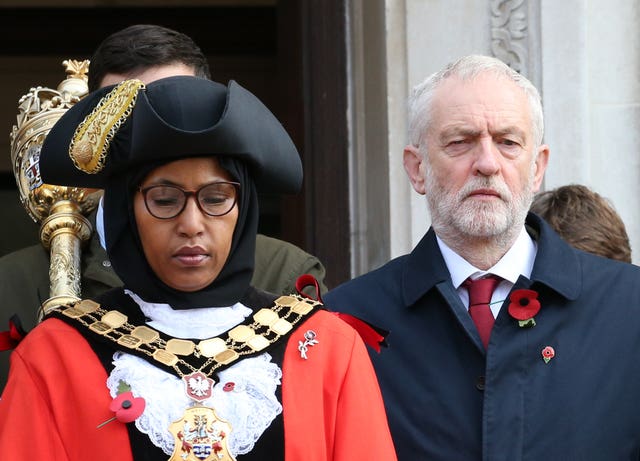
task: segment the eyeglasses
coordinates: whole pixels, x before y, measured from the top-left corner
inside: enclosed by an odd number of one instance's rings
[[[138,189],[142,194],[146,208],[151,215],[159,219],[170,219],[176,217],[185,209],[188,198],[193,195],[199,208],[204,214],[211,216],[222,216],[230,212],[236,204],[241,184],[234,182],[215,182],[206,185],[194,191],[189,191],[173,185],[155,185]]]

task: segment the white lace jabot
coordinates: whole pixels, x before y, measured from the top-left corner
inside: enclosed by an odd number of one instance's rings
[[[278,365],[271,362],[271,355],[264,353],[240,361],[218,374],[219,382],[214,386],[211,398],[201,404],[214,408],[219,417],[230,423],[233,429],[229,437],[229,450],[234,456],[250,452],[256,441],[282,411],[282,407],[275,395],[277,387],[281,382],[282,373]],[[168,430],[171,423],[179,419],[187,407],[192,403],[185,393],[183,383],[179,378],[156,367],[145,360],[127,353],[119,352],[113,356],[114,368],[106,382],[112,397],[116,397],[119,382],[124,381],[129,385],[134,396],[146,398],[145,412],[134,422],[138,430],[148,435],[153,444],[159,447],[168,455],[172,454],[174,446],[173,436]],[[169,305],[147,303],[131,292],[125,291],[137,303],[149,320],[148,325],[173,337],[203,339],[219,335],[240,323],[253,311],[240,303],[227,307],[204,308],[188,310],[173,310]],[[224,384],[234,382],[233,391],[223,391]]]
[[[148,303],[129,290],[124,290],[140,307],[145,316],[149,319],[146,324],[171,336],[179,338],[190,338],[203,339],[218,335],[232,328],[243,321],[251,314],[252,310],[240,303],[227,307],[217,307],[181,310],[174,310],[169,304]]]

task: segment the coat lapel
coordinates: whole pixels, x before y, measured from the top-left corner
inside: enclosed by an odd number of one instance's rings
[[[438,246],[433,228],[431,228],[409,255],[402,274],[402,293],[405,306],[410,309],[430,290],[435,289],[440,293],[447,307],[453,314],[470,339],[483,354],[484,349],[474,324],[452,284],[450,275]],[[569,300],[576,300],[581,290],[580,263],[574,250],[570,247],[539,217],[531,213],[527,217],[526,225],[529,232],[536,241],[538,250],[530,280],[522,275],[512,289],[529,288],[536,290],[536,284],[542,284]],[[496,326],[506,322],[508,315],[505,311],[508,304],[508,298],[496,320]],[[428,308],[438,308],[431,304]]]
[[[485,350],[475,326],[452,283],[450,274],[440,251],[433,228],[431,228],[408,257],[402,276],[402,289],[405,306],[410,309],[430,290],[435,289],[440,293],[446,306],[438,305],[431,305],[426,308],[448,308],[457,320],[459,324],[479,351],[484,354]]]
[[[536,242],[538,250],[533,269],[531,279],[532,283],[540,283],[550,288],[567,299],[576,300],[582,290],[582,271],[581,264],[576,251],[572,248],[544,221],[533,213],[529,213],[526,224],[528,229],[531,229],[533,234],[537,234]]]

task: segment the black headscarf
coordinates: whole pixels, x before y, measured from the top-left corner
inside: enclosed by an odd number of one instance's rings
[[[254,267],[255,243],[257,231],[259,211],[256,188],[245,164],[233,158],[221,156],[218,159],[222,167],[230,173],[234,179],[241,184],[238,202],[238,218],[233,234],[229,255],[219,275],[209,286],[194,292],[185,292],[169,287],[157,277],[146,260],[135,219],[133,202],[138,186],[151,171],[167,162],[146,165],[128,173],[114,177],[105,190],[104,199],[104,216],[107,251],[114,270],[122,280],[125,287],[131,290],[148,302],[167,303],[176,309],[232,305],[241,299],[249,286]]]
[[[240,300],[248,289],[253,272],[258,216],[257,189],[273,192],[292,192],[298,189],[302,180],[301,162],[295,147],[284,129],[271,113],[257,98],[234,82],[225,85],[193,77],[172,77],[156,81],[145,87],[132,82],[97,91],[73,106],[55,125],[44,142],[40,157],[40,171],[45,183],[105,189],[104,202],[105,233],[107,248],[114,270],[127,287],[149,302],[167,303],[176,308],[192,308],[230,305]],[[184,292],[169,287],[158,278],[146,260],[138,231],[133,208],[133,200],[138,186],[153,169],[172,161],[199,156],[214,156],[240,185],[238,219],[233,233],[229,256],[217,278],[206,288],[193,292]],[[116,120],[113,131],[103,136],[93,135],[108,133],[103,128]]]

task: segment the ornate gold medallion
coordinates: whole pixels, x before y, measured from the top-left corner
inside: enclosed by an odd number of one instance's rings
[[[173,435],[175,446],[169,461],[236,461],[228,448],[228,438],[232,429],[231,424],[218,417],[214,409],[201,404],[211,398],[215,382],[212,376],[239,360],[256,354],[282,339],[306,316],[321,306],[319,302],[296,295],[278,297],[271,307],[261,309],[243,324],[238,325],[222,335],[201,340],[197,342],[167,336],[146,325],[134,325],[126,315],[116,310],[109,310],[92,301],[85,300],[64,307],[58,312],[51,312],[51,316],[78,322],[92,332],[144,357],[151,363],[161,364],[170,368],[175,375],[182,378],[187,396],[194,403],[185,410],[183,416],[169,426],[168,430]],[[318,343],[314,332],[310,329],[305,335],[305,342],[299,341],[300,355],[306,359],[308,348]]]
[[[218,417],[212,408],[196,405],[186,409],[181,419],[171,424],[169,431],[173,434],[175,445],[170,461],[237,461],[228,451],[228,437],[231,431],[231,425]]]
[[[205,376],[210,376],[240,359],[263,351],[289,333],[302,319],[321,305],[319,302],[296,295],[278,297],[270,308],[259,309],[247,323],[238,325],[221,336],[204,339],[197,342],[162,335],[157,331],[147,325],[136,325],[131,323],[126,315],[117,310],[107,310],[94,301],[86,300],[60,307],[61,318],[72,319],[80,323],[94,333],[110,340],[125,348],[146,356],[158,363],[171,368],[176,376],[183,377],[190,373],[200,372]]]

